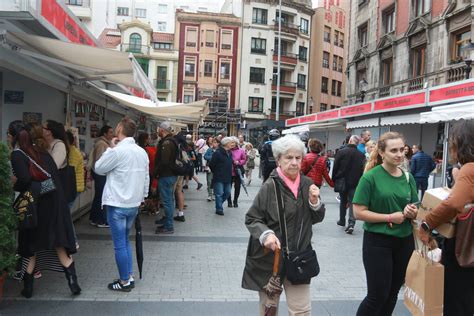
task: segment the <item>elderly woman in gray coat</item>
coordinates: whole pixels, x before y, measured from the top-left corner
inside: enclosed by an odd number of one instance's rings
[[[263,185],[246,215],[245,223],[251,234],[248,246],[245,266],[242,283],[243,288],[260,292],[260,314],[263,315],[267,299],[263,289],[271,277],[274,257],[273,251],[277,248],[281,248],[282,233],[280,227],[279,215],[274,184],[281,193],[286,223],[289,252],[311,249],[312,225],[322,221],[325,213],[325,208],[319,198],[319,189],[312,180],[300,174],[301,164],[305,151],[304,143],[296,136],[288,135],[272,142],[272,150],[277,163],[277,168],[271,173],[270,177]],[[295,285],[286,279],[280,263],[280,271],[287,300],[289,315],[311,315],[310,287],[310,279],[304,284]]]

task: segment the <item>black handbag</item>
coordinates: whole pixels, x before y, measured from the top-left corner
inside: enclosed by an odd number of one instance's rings
[[[75,172],[75,168],[73,167],[68,164],[63,168],[58,170],[61,182],[62,182],[64,194],[67,202],[70,203],[74,201],[77,195],[76,177]]]
[[[297,243],[297,250],[291,252],[288,245],[288,238],[286,228],[286,220],[281,192],[273,178],[274,189],[276,193],[278,210],[279,214],[280,228],[282,232],[282,240],[281,244],[283,251],[284,264],[286,277],[292,284],[305,284],[309,283],[310,279],[318,275],[320,271],[320,269],[315,250],[310,247],[310,248],[303,250],[298,250],[299,242],[302,234],[299,235]],[[295,232],[301,231],[303,222],[301,218],[301,229],[295,229]],[[297,223],[297,218],[294,222]]]
[[[18,229],[22,230],[35,228],[38,222],[37,213],[37,203],[36,198],[33,193],[31,189],[21,193],[16,199],[13,204],[13,208],[16,216],[18,220]]]
[[[344,192],[346,189],[346,183],[345,178],[339,178],[335,180],[334,185],[334,191],[340,193]]]

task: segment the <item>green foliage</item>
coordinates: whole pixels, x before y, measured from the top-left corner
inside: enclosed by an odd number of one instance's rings
[[[9,150],[6,144],[0,142],[0,275],[2,271],[11,272],[14,270],[16,262],[16,244],[15,233],[17,222],[12,208],[13,198],[13,192],[11,180],[11,171]]]

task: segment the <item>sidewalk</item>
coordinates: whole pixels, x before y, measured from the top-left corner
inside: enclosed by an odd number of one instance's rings
[[[214,203],[206,201],[207,193],[204,186],[200,191],[196,191],[196,184],[192,182],[185,194],[188,207],[185,212],[186,222],[175,222],[175,234],[164,236],[154,235],[154,217],[145,214],[141,215],[144,245],[144,278],[136,281],[136,287],[131,293],[118,293],[107,290],[107,284],[118,276],[109,229],[99,229],[89,225],[87,215],[76,223],[80,247],[75,257],[82,294],[76,298],[70,295],[64,275],[45,271],[41,279],[35,280],[34,295],[28,302],[20,296],[21,284],[13,280],[7,281],[4,296],[4,302],[0,303],[1,314],[26,313],[43,314],[102,314],[106,311],[111,314],[121,314],[206,315],[253,315],[257,310],[258,293],[241,289],[241,280],[249,234],[244,224],[244,216],[261,185],[256,169],[248,197],[242,189],[238,209],[224,207],[225,216],[215,216]],[[317,252],[321,268],[321,274],[311,282],[311,296],[315,315],[353,315],[366,293],[365,273],[362,262],[362,225],[358,222],[353,235],[346,235],[343,228],[336,225],[338,214],[338,203],[332,189],[323,186],[321,196],[327,208],[325,221],[313,227],[313,246]],[[394,315],[409,315],[401,300]],[[205,184],[204,174],[199,174],[200,181]]]

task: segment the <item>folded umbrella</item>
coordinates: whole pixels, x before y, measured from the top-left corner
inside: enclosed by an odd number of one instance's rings
[[[242,170],[243,168],[236,166],[235,170],[241,181],[241,186],[242,186],[244,190],[248,197],[248,191],[245,184],[244,177]]]
[[[272,275],[269,280],[267,284],[263,288],[268,298],[265,308],[264,315],[267,316],[274,316],[276,315],[279,299],[280,296],[283,290],[280,277],[278,274],[279,269],[280,249],[275,249],[274,262]]]
[[[142,271],[144,258],[143,251],[143,250],[142,229],[139,215],[136,216],[135,223],[136,237],[135,239],[136,255],[139,274],[140,279],[142,279]]]

